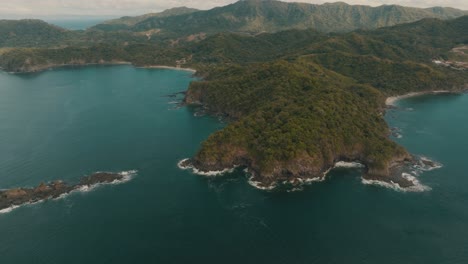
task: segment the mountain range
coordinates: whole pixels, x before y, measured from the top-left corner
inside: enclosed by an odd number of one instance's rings
[[[199,41],[210,35],[222,32],[232,32],[253,35],[266,32],[276,32],[292,29],[311,29],[321,32],[347,32],[355,30],[367,30],[399,24],[417,21],[424,18],[451,19],[466,15],[468,11],[451,8],[436,7],[423,9],[393,5],[385,5],[377,7],[358,5],[350,5],[341,2],[318,5],[302,3],[290,3],[268,0],[246,0],[208,10],[200,10],[184,7],[170,9],[159,13],[152,13],[134,17],[124,17],[107,21],[92,27],[85,31],[81,30],[75,31],[63,29],[39,20],[0,20],[0,47],[38,47],[69,46],[87,46],[98,43],[111,43],[123,45],[143,42],[157,44],[165,43],[176,44],[183,42]]]
[[[96,29],[109,30],[122,29],[136,31],[144,31],[152,29],[160,29],[163,33],[186,34],[192,34],[201,32],[210,33],[228,31],[252,33],[267,32],[273,32],[290,29],[303,29],[312,28],[322,32],[344,32],[359,29],[372,29],[416,21],[425,18],[451,19],[468,14],[468,12],[452,8],[435,7],[423,9],[393,5],[386,5],[375,7],[360,5],[350,5],[342,2],[321,4],[290,3],[268,0],[244,0],[225,6],[203,11],[185,8],[174,9],[157,14],[150,14],[143,16],[131,18],[126,17],[101,24],[94,27]]]
[[[293,183],[322,179],[325,172],[339,161],[357,161],[365,166],[365,178],[410,187],[413,183],[400,175],[403,167],[418,162],[416,158],[389,138],[390,131],[383,117],[386,97],[413,92],[424,92],[442,89],[457,92],[468,89],[467,61],[468,37],[468,17],[464,11],[443,8],[421,9],[387,6],[376,7],[352,6],[341,3],[317,5],[250,0],[204,11],[183,8],[139,17],[127,17],[107,22],[85,31],[68,31],[36,20],[0,21],[0,68],[10,72],[30,72],[66,65],[130,63],[137,66],[163,65],[195,68],[200,79],[191,83],[184,100],[185,105],[202,105],[203,111],[224,117],[230,124],[211,135],[193,158],[180,165],[194,167],[202,172],[223,170],[238,166],[247,168],[261,188],[268,188],[282,182]],[[414,20],[418,21],[394,25],[392,24]]]

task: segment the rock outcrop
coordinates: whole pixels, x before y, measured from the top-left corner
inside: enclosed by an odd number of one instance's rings
[[[28,203],[32,203],[53,198],[57,198],[62,195],[84,187],[90,187],[99,184],[103,184],[124,181],[129,174],[123,173],[117,173],[99,172],[82,178],[79,183],[70,186],[62,181],[56,181],[49,183],[42,183],[36,187],[32,188],[17,188],[0,191],[0,210],[2,210],[14,206],[22,205]]]

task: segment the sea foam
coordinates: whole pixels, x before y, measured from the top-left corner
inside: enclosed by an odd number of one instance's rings
[[[23,206],[28,206],[38,204],[46,200],[37,200],[39,201],[29,202],[19,205],[13,205],[7,208],[0,210],[0,214],[4,214],[12,212],[14,210]]]
[[[335,168],[363,168],[364,166],[363,164],[356,162],[351,162],[339,161],[334,164],[334,166],[323,172],[322,176],[302,178],[301,177],[295,178],[291,180],[286,180],[279,183],[282,186],[286,186],[291,183],[293,186],[292,188],[287,190],[287,192],[291,192],[302,191],[304,186],[313,184],[314,183],[321,182],[325,181],[327,176],[329,172]],[[263,183],[253,180],[254,176],[250,176],[248,180],[249,184],[257,189],[270,191],[275,189],[280,186],[276,182],[269,185],[264,185]],[[245,169],[244,172],[249,173],[248,169]]]
[[[324,180],[326,175],[329,171],[324,172],[323,177],[301,178],[300,177],[289,180],[285,180],[281,182],[274,182],[268,185],[265,185],[264,183],[257,181],[254,180],[254,176],[247,168],[243,170],[247,174],[251,174],[248,178],[248,183],[252,186],[260,190],[270,191],[275,189],[281,186],[285,186],[292,185],[292,188],[285,190],[288,192],[294,192],[303,190],[303,186],[307,185],[311,185],[312,183],[325,181]]]
[[[189,169],[195,174],[205,176],[219,176],[227,173],[231,173],[238,167],[236,166],[232,167],[234,168],[227,168],[222,170],[216,171],[208,171],[206,172],[199,170],[191,165],[184,165],[182,164],[190,159],[184,159],[180,161],[177,164],[180,169],[185,170],[189,170]]]
[[[19,207],[21,206],[19,205],[13,205],[13,206],[0,210],[0,214],[5,214],[10,212]]]
[[[422,171],[430,171],[442,168],[443,166],[441,163],[434,161],[427,157],[421,155],[420,160],[415,166],[414,165],[415,169]],[[432,166],[424,163],[431,163],[434,165]]]
[[[268,191],[274,190],[277,186],[275,183],[268,185],[263,185],[261,182],[255,181],[252,179],[255,177],[251,176],[253,177],[249,177],[248,182],[250,185],[258,189]]]
[[[52,198],[41,200],[34,202],[30,202],[19,205],[14,205],[4,209],[0,210],[0,214],[4,214],[12,212],[13,210],[23,206],[35,205],[46,200],[58,200],[63,199],[74,193],[79,193],[77,192],[86,193],[96,189],[97,187],[105,185],[115,185],[125,183],[131,180],[137,174],[137,170],[131,170],[129,171],[124,171],[117,173],[122,176],[122,179],[115,179],[114,181],[106,183],[99,183],[91,185],[84,185],[67,193],[64,193],[55,198]],[[100,172],[95,172],[98,173]]]
[[[63,194],[56,198],[57,199],[65,197],[72,193],[76,192],[80,192],[84,193],[89,192],[96,189],[97,188],[104,185],[116,185],[125,183],[129,181],[136,175],[138,171],[136,170],[131,170],[127,171],[124,171],[117,173],[123,177],[120,179],[116,179],[111,182],[106,182],[98,183],[90,185],[84,185],[68,193]],[[97,172],[95,173],[99,173],[101,172]]]
[[[363,168],[366,167],[362,164],[357,162],[352,162],[338,161],[340,162],[336,162],[334,166],[336,168]]]
[[[430,187],[422,184],[420,182],[415,176],[407,173],[402,173],[402,177],[409,181],[413,184],[413,186],[407,187],[401,187],[399,184],[392,181],[388,182],[379,180],[371,180],[362,178],[362,183],[366,185],[375,185],[384,187],[403,192],[421,192],[430,191],[431,189]]]
[[[418,162],[411,167],[410,173],[404,172],[402,173],[402,177],[407,180],[413,183],[414,186],[403,188],[398,183],[382,181],[378,180],[370,180],[362,178],[362,183],[369,185],[376,185],[381,186],[399,191],[408,192],[420,192],[429,191],[433,189],[423,184],[419,181],[417,177],[421,175],[424,172],[435,170],[443,167],[444,166],[440,163],[432,160],[427,157],[420,156]],[[434,166],[432,166],[426,163],[430,163]]]
[[[243,170],[245,174],[249,176],[248,179],[248,183],[253,187],[260,190],[270,191],[275,189],[277,187],[276,183],[273,183],[269,185],[264,185],[260,182],[254,180],[254,176],[253,173],[250,172],[248,168],[246,168]]]

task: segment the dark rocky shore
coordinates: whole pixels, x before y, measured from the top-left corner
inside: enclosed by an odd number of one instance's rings
[[[70,186],[62,181],[55,181],[47,184],[43,183],[34,188],[19,188],[4,190],[0,191],[0,210],[29,203],[39,202],[40,201],[53,198],[57,198],[62,195],[84,187],[90,187],[99,184],[107,184],[124,180],[128,175],[124,173],[117,173],[99,172],[82,178],[79,183]]]
[[[370,181],[379,182],[385,184],[392,185],[402,190],[412,190],[421,191],[420,185],[419,181],[410,174],[411,171],[428,171],[442,167],[438,163],[422,157],[409,156],[396,161],[389,165],[385,172],[381,171],[369,170],[367,166],[358,161],[349,161],[350,167],[354,167],[361,168],[363,173],[362,178],[366,181]],[[272,177],[263,177],[245,162],[241,164],[239,163],[232,167],[245,167],[252,175],[250,180],[256,188],[267,190],[277,189],[275,187],[285,186],[296,187],[306,183],[324,180],[329,170],[341,166],[337,165],[331,165],[322,169],[316,173],[305,173],[298,175],[294,175],[286,173]],[[186,169],[191,168],[196,174],[205,175],[218,175],[232,170],[221,167],[213,167],[207,166],[193,159],[187,159],[179,162],[179,167]]]

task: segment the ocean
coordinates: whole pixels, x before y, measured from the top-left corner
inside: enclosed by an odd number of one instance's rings
[[[71,182],[97,171],[138,171],[131,181],[122,184],[101,186],[61,198],[24,206],[0,213],[0,264],[42,263],[46,264],[63,263],[262,263],[425,263],[466,263],[468,259],[468,166],[465,154],[468,149],[467,95],[443,95],[408,98],[397,102],[398,108],[387,111],[386,118],[390,126],[398,128],[399,136],[394,139],[413,153],[427,157],[442,164],[442,168],[420,174],[417,179],[431,189],[423,192],[405,192],[374,185],[363,184],[360,169],[341,168],[332,170],[325,181],[314,183],[297,192],[268,192],[255,189],[241,170],[215,177],[200,176],[178,168],[177,162],[194,155],[203,140],[226,124],[214,117],[195,115],[195,109],[177,105],[192,79],[190,72],[161,69],[142,69],[124,66],[94,66],[56,69],[39,73],[13,75],[0,72],[0,189],[35,186],[40,183],[60,179]]]

